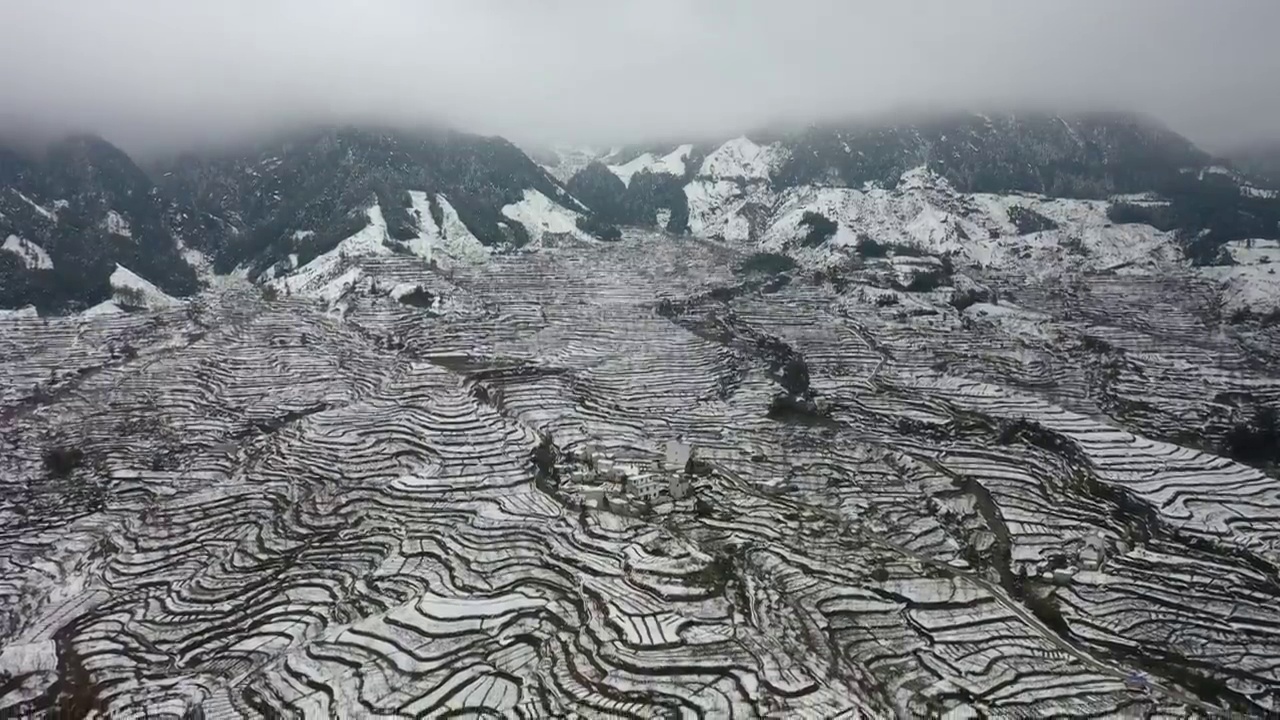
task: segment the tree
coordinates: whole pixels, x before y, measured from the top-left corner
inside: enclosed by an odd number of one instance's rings
[[[799,224],[803,228],[807,228],[807,233],[800,243],[805,247],[817,247],[826,242],[836,234],[838,227],[836,223],[820,213],[809,211],[805,211]]]
[[[1223,441],[1223,452],[1233,458],[1244,462],[1261,463],[1271,463],[1280,462],[1280,414],[1274,406],[1261,406],[1256,409],[1252,418],[1233,426],[1226,434]]]
[[[936,269],[915,274],[904,289],[909,292],[929,292],[941,286],[949,279],[941,269]]]
[[[810,374],[805,360],[800,355],[792,355],[787,361],[782,370],[781,385],[790,393],[794,395],[804,395],[809,391],[810,383]]]
[[[762,273],[767,274],[775,274],[790,271],[797,267],[796,263],[788,256],[776,253],[762,252],[753,254],[738,265],[738,272],[744,274]]]
[[[62,446],[48,448],[43,455],[43,461],[46,469],[52,477],[63,478],[68,476],[77,468],[83,464],[84,452],[78,448]]]
[[[115,297],[118,304],[122,307],[130,309],[137,309],[144,308],[146,304],[146,297],[144,293],[141,289],[133,287],[121,287],[115,289]]]
[[[1057,229],[1059,225],[1054,221],[1031,209],[1019,206],[1012,206],[1007,209],[1007,214],[1010,221],[1016,228],[1019,234],[1023,235]]]
[[[575,221],[578,229],[602,241],[609,242],[615,242],[622,239],[622,234],[618,227],[603,220],[597,215],[581,216]]]
[[[856,251],[858,255],[864,258],[882,258],[888,255],[889,246],[878,242],[866,234],[860,234],[858,240]]]

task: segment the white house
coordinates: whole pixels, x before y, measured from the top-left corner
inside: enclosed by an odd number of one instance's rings
[[[668,492],[673,500],[679,500],[683,499],[689,495],[692,489],[692,485],[689,476],[682,472],[680,473],[673,473],[668,475],[669,481]]]
[[[667,489],[667,484],[661,481],[659,477],[648,474],[643,474],[626,478],[626,490],[628,495],[651,503],[663,494]]]
[[[1083,540],[1083,546],[1077,555],[1080,566],[1086,570],[1097,570],[1105,559],[1106,549],[1105,539],[1098,535],[1088,535]]]

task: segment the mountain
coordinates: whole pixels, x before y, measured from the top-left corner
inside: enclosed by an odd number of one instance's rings
[[[280,286],[324,288],[347,272],[350,256],[409,254],[440,262],[547,244],[617,239],[627,225],[732,242],[814,266],[838,266],[876,246],[1016,270],[1031,256],[1055,255],[1054,270],[1100,270],[1184,261],[1206,266],[1231,262],[1230,243],[1280,237],[1280,201],[1265,176],[1211,156],[1171,130],[1138,115],[950,114],[913,121],[833,123],[726,139],[644,144],[602,151],[563,148],[536,152],[537,162],[505,139],[454,132],[365,127],[319,128],[212,155],[191,153],[143,169],[100,137],[70,137],[35,159],[10,150],[0,151],[0,231],[6,252],[0,252],[0,305],[55,313],[82,310],[119,294],[110,279],[121,267],[154,285],[158,293],[181,297],[199,290],[198,273],[233,273],[264,283],[292,274],[307,278]]]
[[[387,251],[413,252],[411,245],[426,233],[459,247],[512,248],[538,241],[548,230],[580,233],[575,222],[585,210],[560,184],[512,144],[502,139],[454,132],[409,132],[376,128],[343,127],[298,133],[280,140],[213,156],[186,154],[143,170],[120,150],[99,137],[79,136],[56,143],[36,158],[0,147],[0,232],[6,252],[0,252],[0,307],[34,306],[41,313],[76,312],[113,298],[120,289],[110,281],[120,267],[152,284],[164,295],[187,296],[200,289],[197,271],[239,272],[254,278],[304,266],[375,224],[369,208],[375,204],[385,229]]]
[[[655,161],[651,152],[638,155],[638,166],[607,158],[578,172],[567,184],[589,205],[612,214],[622,222],[645,221],[647,207],[633,186],[637,177],[715,180],[767,188],[763,201],[803,187],[895,188],[905,173],[923,166],[963,193],[1011,194],[1032,193],[1050,197],[1107,200],[1117,196],[1151,193],[1171,205],[1164,214],[1124,207],[1135,220],[1195,234],[1208,229],[1215,244],[1250,237],[1276,237],[1280,205],[1253,181],[1229,169],[1183,137],[1147,118],[1114,113],[1073,115],[957,114],[916,122],[828,124],[770,137],[743,137],[698,151],[686,144],[691,160],[683,173],[671,173],[669,160]],[[609,182],[600,171],[604,164],[623,184]]]
[[[162,192],[126,154],[100,138],[79,135],[57,143],[35,158],[0,148],[0,235],[8,252],[0,252],[0,308],[33,305],[41,312],[61,313],[83,309],[112,297],[111,276],[120,265],[144,276],[164,290],[175,295],[187,295],[199,289],[196,272],[184,256],[184,239],[199,238],[189,210]]]
[[[367,208],[375,198],[393,241],[409,241],[419,236],[411,192],[422,192],[431,198],[431,216],[455,213],[470,234],[487,247],[522,246],[531,240],[530,230],[502,215],[501,208],[524,201],[528,192],[580,210],[560,185],[517,148],[503,139],[452,132],[416,133],[385,129],[347,127],[306,133],[256,148],[211,159],[189,154],[157,169],[165,190],[207,217],[213,234],[204,250],[215,258],[215,268],[222,273],[244,265],[255,275],[293,255],[303,265],[368,226]]]

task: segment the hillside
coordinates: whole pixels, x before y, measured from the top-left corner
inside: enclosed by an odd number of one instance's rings
[[[218,227],[205,250],[215,258],[215,268],[222,273],[244,265],[255,275],[294,254],[303,265],[369,225],[367,209],[375,199],[385,219],[390,239],[407,243],[420,235],[411,192],[422,192],[432,198],[432,216],[439,218],[446,213],[438,198],[443,198],[469,233],[487,247],[520,246],[530,242],[530,229],[503,216],[501,209],[522,200],[527,189],[573,207],[562,188],[521,151],[504,140],[450,132],[415,133],[388,129],[347,127],[306,133],[253,149],[212,158],[188,155],[158,169],[165,191],[211,217]]]
[[[113,296],[109,277],[121,265],[173,296],[187,296],[200,289],[199,273],[238,271],[255,278],[274,266],[299,268],[370,226],[369,208],[376,203],[385,219],[388,248],[407,252],[423,234],[424,216],[436,230],[452,226],[456,244],[474,242],[486,248],[518,248],[565,224],[542,216],[548,212],[564,216],[571,227],[582,209],[562,187],[506,140],[450,132],[422,133],[348,127],[297,134],[273,143],[214,156],[188,154],[143,170],[127,155],[101,138],[82,136],[60,141],[35,158],[0,148],[0,234],[9,252],[0,252],[0,307],[34,306],[40,314],[82,311]]]
[[[4,238],[5,248],[25,248],[22,252],[0,252],[0,307],[35,306],[42,314],[79,311],[109,298],[112,292],[109,279],[118,264],[128,267],[174,295],[187,295],[199,289],[196,272],[184,256],[188,242],[199,246],[202,237],[191,210],[162,192],[127,155],[100,138],[80,135],[54,144],[38,157],[26,157],[16,152],[0,149],[0,237]]]

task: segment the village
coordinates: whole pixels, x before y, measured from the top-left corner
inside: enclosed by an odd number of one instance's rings
[[[665,443],[663,456],[649,463],[617,461],[590,445],[562,458],[559,468],[560,491],[571,504],[576,504],[587,510],[607,512],[626,517],[643,517],[670,512],[682,503],[691,502],[693,493],[692,480],[697,462],[693,446],[679,440],[671,440]]]

